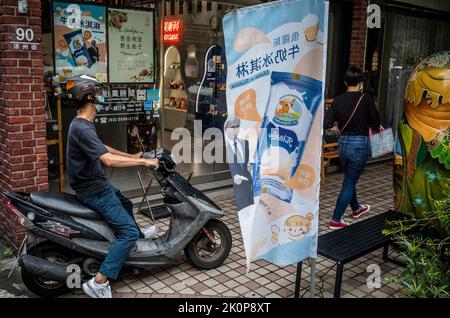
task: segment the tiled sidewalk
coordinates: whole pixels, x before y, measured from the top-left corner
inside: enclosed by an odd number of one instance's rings
[[[223,265],[216,269],[205,271],[197,270],[186,262],[169,268],[153,270],[139,275],[123,279],[112,284],[114,297],[293,297],[296,266],[279,267],[264,261],[258,261],[253,263],[251,272],[246,276],[245,257],[241,234],[233,198],[217,202],[225,211],[224,221],[229,227],[233,236],[233,245],[230,255]],[[348,298],[376,297],[374,298],[395,297],[396,293],[395,287],[384,282],[385,277],[399,272],[402,268],[382,260],[382,248],[346,265],[343,275],[342,292],[341,297]],[[358,185],[358,196],[360,201],[371,204],[372,209],[368,216],[361,217],[358,221],[393,208],[392,169],[390,162],[367,165]],[[319,235],[329,231],[327,225],[341,186],[343,173],[335,173],[328,176],[321,189],[320,204],[321,209]],[[333,297],[335,266],[331,261],[318,257],[316,275],[316,297]],[[366,282],[370,274],[366,270],[369,264],[375,264],[380,265],[382,280],[380,289],[371,289],[367,286]],[[310,266],[306,263],[303,268],[303,274],[301,294],[308,296]],[[149,221],[146,217],[139,215],[138,220],[141,226],[149,226]],[[163,223],[159,224],[164,232],[167,228],[167,220]],[[70,297],[77,296],[73,294],[66,296]],[[357,222],[348,218],[349,222]]]

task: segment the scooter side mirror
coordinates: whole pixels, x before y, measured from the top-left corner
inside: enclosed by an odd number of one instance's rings
[[[150,139],[152,143],[155,147],[156,149],[157,143],[157,138],[158,138],[157,134],[157,130],[155,126],[154,126],[151,128]]]

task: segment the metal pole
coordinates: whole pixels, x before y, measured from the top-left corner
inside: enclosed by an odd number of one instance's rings
[[[155,220],[152,212],[151,207],[147,198],[146,194],[146,190],[143,182],[139,171],[137,172],[138,176],[141,186],[144,197],[148,208],[152,218],[153,222],[155,222]]]
[[[62,124],[62,107],[61,96],[57,96],[57,107],[58,129],[58,144],[59,162],[60,184],[60,192],[64,192],[64,186],[65,182],[64,177],[64,164],[63,145]]]
[[[316,258],[311,258],[311,262],[310,285],[310,298],[314,298],[315,297],[315,293],[316,269]]]
[[[160,142],[161,148],[163,145],[163,136],[165,131],[164,118],[165,114],[164,113],[164,80],[165,62],[164,55],[165,57],[164,36],[164,26],[165,12],[166,0],[160,1],[161,7],[159,11],[160,15],[160,37],[159,41],[160,45],[160,55],[159,53],[160,68],[159,72],[160,76],[160,111],[161,129]],[[156,144],[156,148],[158,147]]]
[[[296,279],[295,283],[294,298],[300,298],[301,279],[302,270],[302,266],[303,262],[301,261],[297,263]]]
[[[145,192],[143,195],[142,199],[137,210],[138,214],[140,212],[143,202],[144,204],[145,197],[146,197],[151,186],[153,182],[153,178],[152,178],[149,183]],[[138,173],[139,175],[139,172]]]

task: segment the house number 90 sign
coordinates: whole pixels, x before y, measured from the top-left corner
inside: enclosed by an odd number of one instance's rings
[[[32,42],[34,38],[34,33],[32,29],[30,28],[26,29],[22,28],[17,28],[16,31],[16,39],[19,41],[23,41]]]
[[[33,29],[28,27],[16,27],[14,39],[14,41],[11,41],[14,50],[37,50],[38,46],[38,42],[35,42],[35,35]]]

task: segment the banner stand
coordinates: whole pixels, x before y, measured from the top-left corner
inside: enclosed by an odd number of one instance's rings
[[[310,260],[311,271],[310,274],[310,298],[314,298],[315,297],[316,265],[316,258],[309,258]],[[296,277],[295,282],[294,298],[301,298],[300,294],[301,284],[301,277],[303,264],[303,260],[297,263]]]
[[[311,258],[311,264],[310,283],[310,298],[314,298],[315,296],[315,291],[316,273],[316,258]]]
[[[311,266],[310,289],[311,297],[315,295],[315,274],[317,243],[319,212],[320,164],[322,132],[323,103],[326,62],[328,2],[324,0],[280,0],[231,11],[224,16],[223,21],[227,66],[226,90],[228,117],[224,125],[227,158],[230,168],[246,257],[248,272],[252,261],[262,259],[279,266],[297,264],[297,275],[295,285],[295,296],[299,297],[302,266],[305,259],[309,258]]]

